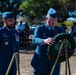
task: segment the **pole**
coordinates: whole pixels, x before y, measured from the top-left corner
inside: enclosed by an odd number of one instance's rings
[[[9,75],[9,72],[13,63],[15,56],[15,54],[13,54],[11,61],[7,70],[5,75]]]
[[[19,53],[17,53],[19,52],[15,53],[15,57],[17,69],[18,71],[18,75],[20,75],[20,71],[19,62]]]
[[[54,64],[51,72],[50,75],[53,75],[53,72],[58,61],[60,54],[63,44],[63,41],[60,46],[60,49],[56,60]]]
[[[12,65],[14,61],[15,60],[16,60],[16,64],[18,72],[18,75],[20,75],[20,71],[19,62],[19,53],[17,52],[18,53],[14,53],[11,60],[7,70],[5,75],[9,75],[10,70]]]

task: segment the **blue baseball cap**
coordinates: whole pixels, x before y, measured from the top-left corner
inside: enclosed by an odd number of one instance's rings
[[[50,8],[47,13],[48,16],[49,14],[52,18],[56,18],[57,17],[57,13],[55,9],[51,8]]]
[[[4,12],[2,15],[3,19],[10,18],[14,18],[14,13],[12,12]]]

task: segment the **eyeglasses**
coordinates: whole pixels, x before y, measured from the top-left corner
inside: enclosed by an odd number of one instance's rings
[[[15,22],[15,20],[11,19],[10,19],[6,21]]]

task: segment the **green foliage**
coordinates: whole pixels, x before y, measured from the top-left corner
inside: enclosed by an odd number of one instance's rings
[[[24,12],[24,14],[33,20],[35,18],[41,19],[39,18],[43,19],[46,15],[49,8],[52,7],[57,10],[58,14],[58,19],[59,17],[58,21],[61,22],[65,21],[68,16],[69,18],[68,11],[72,11],[76,9],[76,0],[71,1],[73,0],[25,0],[20,6],[20,10],[21,8]]]
[[[76,0],[1,0],[0,3],[0,12],[8,11],[12,11],[16,13],[14,14],[17,14],[21,12],[23,9],[23,11],[25,15],[26,17],[27,15],[30,19],[34,20],[35,18],[40,19],[46,18],[45,17],[49,8],[52,7],[57,10],[58,14],[58,22],[62,22],[66,20],[67,17],[69,17],[68,12],[68,11],[72,11],[76,9]]]
[[[17,13],[20,5],[23,1],[24,0],[1,0],[0,3],[0,12],[11,11],[15,11],[13,12]]]
[[[20,6],[20,10],[21,9],[24,11],[25,15],[29,16],[28,17],[33,19],[34,18],[41,18],[46,15],[47,10],[48,12],[49,6],[49,5],[51,6],[52,6],[52,4],[50,5],[50,3],[51,2],[53,1],[45,0],[25,0],[25,2],[22,2],[24,3]]]
[[[66,21],[63,23],[67,26],[73,26],[73,22],[71,21]]]
[[[71,21],[63,21],[65,22],[60,23],[62,22],[57,22],[58,27],[59,26],[63,26],[61,25],[64,24],[67,26],[73,26],[73,22]]]

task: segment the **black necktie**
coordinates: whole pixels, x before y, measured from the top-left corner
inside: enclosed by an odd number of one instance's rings
[[[51,30],[50,29],[52,37],[54,37],[54,35],[53,31],[54,31],[52,27]]]

